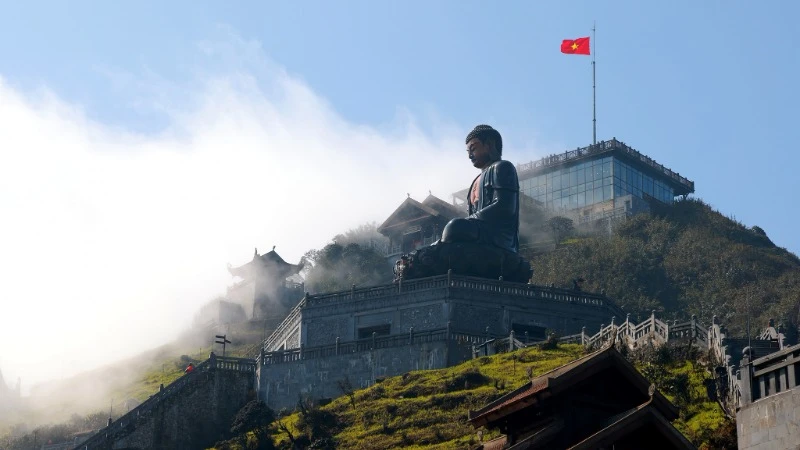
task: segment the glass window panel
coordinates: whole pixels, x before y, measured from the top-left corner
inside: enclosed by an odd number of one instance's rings
[[[623,195],[622,189],[621,186],[615,185],[614,187],[615,197],[622,197]]]
[[[603,185],[606,186],[611,185],[612,183],[612,178],[610,177],[604,177],[603,180]]]
[[[603,188],[599,187],[594,189],[593,200],[594,198],[594,203],[598,203],[603,201]]]
[[[586,185],[586,189],[587,191],[591,191],[594,187],[594,182],[590,180],[591,181],[587,181]]]
[[[578,208],[583,208],[586,204],[586,197],[585,192],[580,192],[577,194]]]
[[[613,196],[612,186],[608,185],[603,187],[603,197],[604,201],[606,200],[610,200],[614,197]]]
[[[569,180],[570,186],[576,186],[578,183],[578,176],[577,172],[573,171],[571,173],[570,171]]]
[[[552,181],[552,188],[555,192],[555,190],[560,190],[561,188],[561,178],[559,175],[558,177],[554,177]]]
[[[578,185],[578,192],[584,192],[586,188],[586,184],[584,183]]]
[[[587,190],[585,193],[585,204],[587,205],[591,205],[593,202],[593,190]]]
[[[569,207],[570,209],[574,209],[578,207],[578,198],[577,194],[573,195],[570,195],[569,200]]]
[[[561,188],[563,189],[568,187],[569,185],[570,178],[568,173],[565,173],[561,175]]]
[[[586,179],[585,174],[585,170],[582,169],[577,171],[577,184],[585,183]]]
[[[547,202],[551,202],[553,199],[553,194],[552,192],[548,192],[546,195],[546,200]]]
[[[593,167],[593,179],[596,180],[600,180],[602,177],[602,167],[603,166],[599,165]]]
[[[603,176],[605,177],[609,177],[612,175],[611,168],[611,164],[609,163],[604,163],[603,166]]]

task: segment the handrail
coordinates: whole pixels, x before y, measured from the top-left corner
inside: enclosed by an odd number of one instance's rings
[[[306,295],[301,300],[287,315],[273,332],[266,338],[262,342],[261,348],[265,349],[271,346],[282,336],[290,330],[287,329],[295,324],[295,319],[300,316],[300,313],[307,300],[308,296]]]

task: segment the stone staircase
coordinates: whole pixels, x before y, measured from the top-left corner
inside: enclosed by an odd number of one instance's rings
[[[172,434],[191,433],[185,422],[198,418],[198,423],[223,421],[222,426],[229,426],[230,417],[243,406],[249,393],[255,388],[256,360],[239,358],[219,357],[212,353],[209,358],[196,366],[194,370],[166,386],[161,386],[160,390],[144,402],[115,421],[109,420],[109,424],[74,449],[79,450],[126,448],[192,448]],[[196,417],[198,413],[207,417]]]

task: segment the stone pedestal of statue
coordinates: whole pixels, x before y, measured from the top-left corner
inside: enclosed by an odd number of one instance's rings
[[[516,253],[493,246],[476,243],[439,243],[423,248],[402,257],[395,266],[395,279],[413,279],[447,274],[448,270],[452,269],[453,274],[493,279],[501,278],[505,281],[528,283],[533,273],[530,263]]]

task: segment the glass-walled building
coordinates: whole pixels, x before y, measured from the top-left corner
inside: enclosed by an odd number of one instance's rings
[[[540,160],[517,166],[520,182],[521,194],[531,198],[548,210],[558,213],[572,213],[582,219],[593,218],[599,214],[608,216],[612,211],[614,215],[635,213],[637,209],[647,209],[649,203],[653,201],[668,204],[672,203],[675,196],[694,193],[694,183],[677,173],[661,165],[618,140],[613,139],[590,146],[547,157]]]
[[[694,192],[694,183],[673,170],[669,169],[614,138],[597,144],[549,156],[537,161],[517,165],[523,204],[535,204],[555,214],[571,217],[579,223],[587,223],[600,219],[631,215],[648,210],[653,202],[671,204],[676,196],[687,195]],[[467,189],[453,193],[453,205],[466,202]]]

